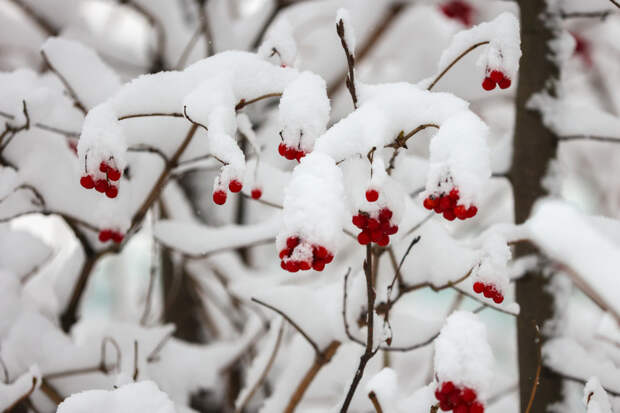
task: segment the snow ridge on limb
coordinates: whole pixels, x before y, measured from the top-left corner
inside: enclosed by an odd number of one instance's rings
[[[587,413],[613,413],[611,407],[610,402],[606,393],[597,377],[591,377],[587,382],[584,388],[584,396],[583,401],[587,409]]]

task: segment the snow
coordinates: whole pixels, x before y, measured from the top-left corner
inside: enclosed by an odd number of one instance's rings
[[[87,411],[94,413],[102,413],[112,411],[120,413],[175,413],[176,411],[173,403],[166,394],[162,392],[154,382],[150,381],[145,381],[141,382],[127,384],[113,390],[91,390],[78,393],[72,395],[63,401],[58,407],[57,413],[80,413]]]
[[[281,136],[286,146],[297,148],[307,152],[312,151],[316,139],[325,132],[330,113],[330,105],[326,90],[326,82],[319,76],[307,71],[301,73],[298,78],[291,82],[285,90],[280,100],[279,109],[279,117],[281,125]]]
[[[620,247],[591,225],[586,216],[573,207],[559,200],[543,199],[537,203],[531,217],[525,224],[531,239],[543,252],[546,256],[566,266],[571,270],[603,299],[606,305],[618,314],[620,313],[620,302],[617,291],[609,286],[617,284],[618,278],[617,270],[620,257]]]
[[[366,384],[366,393],[374,392],[381,406],[384,411],[392,411],[393,402],[397,395],[398,385],[398,378],[396,373],[393,369],[386,367],[370,379]]]
[[[609,400],[605,391],[602,387],[599,380],[595,377],[591,377],[587,382],[584,388],[584,403],[587,409],[587,413],[613,413],[611,407]]]
[[[40,240],[29,233],[24,231],[6,230],[0,226],[0,268],[10,271],[21,277],[28,275],[44,262],[47,259],[51,257],[52,252],[48,246]]]
[[[60,74],[72,88],[80,102],[87,108],[91,108],[104,101],[120,88],[121,84],[119,76],[90,48],[76,41],[57,37],[51,37],[46,40],[41,49],[50,63]]]
[[[488,46],[481,46],[486,49],[477,61],[481,79],[486,76],[487,70],[498,70],[504,73],[509,79],[515,79],[519,66],[519,60],[521,56],[520,41],[520,28],[518,19],[511,13],[505,12],[497,16],[494,20],[482,23],[467,30],[458,32],[453,38],[451,43],[444,51],[439,61],[439,67],[442,71],[456,58],[470,47],[478,43],[486,41],[490,42]]]
[[[0,407],[4,412],[22,397],[37,389],[41,383],[41,374],[36,366],[32,366],[27,372],[19,376],[16,380],[9,384],[5,384],[0,381]]]
[[[344,31],[344,39],[347,44],[350,53],[354,55],[356,48],[356,39],[355,34],[351,20],[351,16],[349,11],[345,8],[341,8],[337,10],[336,21],[338,25],[341,20],[343,25]]]
[[[293,34],[293,29],[289,22],[285,19],[279,19],[269,30],[266,35],[265,39],[259,48],[257,53],[266,60],[283,67],[293,67],[296,65],[297,51],[297,46]]]
[[[486,327],[475,314],[462,311],[456,311],[446,319],[446,323],[442,329],[439,336],[435,341],[435,356],[434,360],[436,377],[439,382],[451,381],[458,387],[469,387],[477,391],[480,400],[486,400],[493,388],[493,366],[494,360],[492,352],[487,340]]]
[[[283,225],[276,240],[276,246],[278,251],[285,248],[287,238],[291,236],[297,236],[310,243],[320,245],[326,248],[334,255],[341,244],[343,224],[345,217],[344,193],[342,173],[332,158],[320,152],[316,151],[304,157],[295,169],[291,180],[285,190],[283,221]],[[304,254],[298,247],[293,254]],[[292,259],[304,260],[304,256]]]

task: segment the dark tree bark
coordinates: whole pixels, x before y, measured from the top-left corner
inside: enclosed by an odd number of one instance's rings
[[[559,68],[549,57],[554,55],[547,44],[555,35],[551,18],[545,16],[546,2],[538,0],[519,0],[521,11],[522,55],[517,94],[517,108],[513,160],[510,176],[514,187],[515,207],[515,218],[517,223],[523,223],[530,215],[534,202],[547,193],[540,182],[546,173],[549,163],[556,155],[557,137],[543,125],[540,113],[526,109],[526,103],[533,94],[545,90],[554,95],[554,82],[558,77]],[[542,271],[531,271],[516,282],[516,296],[521,308],[521,313],[517,320],[518,334],[518,355],[520,378],[520,389],[521,411],[525,412],[529,403],[538,365],[538,345],[535,325],[542,327],[553,315],[553,299],[546,289],[550,280],[543,275]],[[561,380],[549,371],[543,368],[538,389],[530,412],[546,412],[550,405],[561,400]],[[516,248],[515,253],[516,257],[537,252],[532,245],[521,243]]]

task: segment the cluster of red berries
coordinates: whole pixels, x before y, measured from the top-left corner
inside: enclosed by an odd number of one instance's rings
[[[454,413],[484,413],[484,406],[477,399],[476,391],[468,387],[458,388],[450,381],[442,383],[435,392],[435,396],[439,402],[440,410],[447,411],[453,410]]]
[[[502,89],[508,89],[511,85],[511,79],[506,76],[505,74],[498,70],[492,70],[485,78],[482,83],[483,89],[487,91],[493,90],[497,85]]]
[[[304,151],[296,148],[287,146],[283,141],[279,145],[278,150],[279,154],[289,160],[295,159],[299,162],[301,158],[302,158],[307,154]]]
[[[227,192],[223,189],[219,189],[213,192],[213,202],[219,205],[223,205],[227,199]],[[243,187],[242,183],[236,179],[232,179],[229,183],[228,188],[231,192],[236,193],[240,192]]]
[[[503,302],[504,298],[501,292],[497,290],[495,286],[491,284],[485,284],[478,281],[473,284],[473,291],[479,294],[482,293],[487,298],[492,298],[495,303],[499,304]]]
[[[122,172],[103,161],[99,165],[100,172],[106,173],[106,179],[94,179],[92,175],[88,174],[81,177],[80,183],[84,188],[89,189],[93,188],[100,193],[105,193],[108,198],[115,198],[118,194],[118,187],[112,183],[120,180]]]
[[[472,16],[474,9],[468,2],[460,0],[453,0],[445,3],[440,6],[441,10],[446,17],[457,20],[461,22],[466,26],[471,26],[473,22]]]
[[[286,243],[286,247],[280,251],[279,256],[281,260],[281,268],[290,272],[304,271],[312,269],[316,271],[321,271],[324,269],[325,265],[331,263],[334,257],[325,247],[318,245],[312,245],[312,258],[307,260],[297,260],[289,259],[298,245],[302,243],[301,239],[298,237],[292,236],[287,238]]]
[[[581,57],[587,66],[592,66],[593,62],[592,59],[590,42],[580,35],[571,31],[571,34],[575,40],[575,46],[574,55]]]
[[[442,213],[444,218],[452,222],[456,218],[463,220],[474,217],[477,213],[477,207],[472,205],[468,208],[461,204],[458,204],[460,197],[458,189],[452,189],[448,195],[444,193],[439,196],[435,196],[431,195],[424,199],[423,206],[429,210],[433,210],[438,214]]]
[[[104,229],[99,232],[99,233],[98,237],[99,241],[103,243],[108,241],[111,240],[116,243],[120,243],[124,240],[124,235],[120,232],[115,230],[109,229]]]
[[[366,212],[359,211],[358,214],[352,217],[352,223],[363,231],[357,235],[358,242],[362,245],[366,245],[371,242],[375,242],[380,246],[387,246],[390,241],[389,236],[395,234],[398,230],[398,226],[391,223],[391,219],[393,214],[389,208],[382,208],[379,212],[376,217],[371,217],[371,215]]]

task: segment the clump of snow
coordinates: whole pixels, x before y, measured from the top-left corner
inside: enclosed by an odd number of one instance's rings
[[[283,227],[277,237],[276,246],[279,252],[286,247],[286,238],[292,236],[297,236],[308,242],[323,246],[334,254],[340,245],[345,214],[344,197],[344,191],[342,173],[332,158],[320,152],[313,152],[302,159],[301,163],[295,168],[291,181],[285,190],[283,222]]]
[[[295,40],[293,36],[293,29],[290,23],[285,19],[279,19],[269,30],[264,41],[258,49],[258,55],[271,62],[278,65],[291,67],[295,66],[297,55],[297,48]]]
[[[458,387],[469,387],[476,390],[482,400],[487,398],[492,387],[494,361],[492,352],[487,340],[486,327],[475,314],[463,311],[456,311],[447,320],[435,342],[435,354],[434,363],[436,376],[439,382],[451,381]]]
[[[501,293],[505,295],[510,281],[508,277],[508,263],[512,256],[512,254],[505,239],[497,233],[490,233],[483,239],[482,252],[482,256],[479,265],[473,271],[473,278],[481,281],[487,284],[491,284]]]
[[[488,128],[476,115],[469,111],[463,111],[449,118],[442,124],[438,133],[431,141],[430,150],[430,162],[426,188],[427,194],[449,193],[452,188],[457,188],[460,196],[460,202],[467,207],[473,204],[477,204],[483,190],[488,184],[491,174],[489,149],[486,143]]]
[[[14,404],[18,400],[39,387],[41,383],[41,374],[37,366],[32,366],[27,372],[23,374],[13,382],[9,384],[5,384],[0,380],[0,409],[3,411]]]
[[[159,389],[155,383],[151,381],[144,381],[136,383],[131,383],[110,391],[102,390],[90,390],[74,394],[63,401],[58,407],[57,413],[82,413],[86,411],[93,413],[107,413],[111,412],[124,413],[175,413],[176,411],[173,403],[167,395]]]
[[[384,410],[389,411],[393,409],[393,404],[397,396],[398,390],[398,379],[396,371],[386,366],[369,380],[366,385],[366,393],[374,392],[380,404]]]
[[[91,174],[96,179],[105,179],[105,173],[99,170],[100,163],[103,161],[110,163],[120,171],[124,170],[126,163],[126,151],[127,147],[124,132],[115,112],[108,105],[99,105],[88,112],[85,119],[81,136],[77,148],[81,169],[84,173]]]
[[[583,401],[587,409],[587,413],[613,413],[611,407],[610,402],[605,391],[602,387],[600,382],[597,377],[592,377],[587,382],[584,388],[584,396]]]
[[[284,91],[279,104],[279,115],[281,127],[281,136],[285,144],[289,147],[301,149],[305,152],[313,151],[315,140],[324,133],[329,120],[330,106],[326,91],[326,82],[319,76],[307,71],[300,74],[298,78],[291,82]]]
[[[483,46],[485,49],[477,62],[482,78],[486,75],[487,70],[499,70],[509,78],[514,79],[518,71],[521,54],[520,41],[520,28],[518,18],[511,13],[504,12],[491,21],[482,23],[467,30],[462,31],[456,34],[448,48],[444,50],[439,62],[440,71],[445,68],[462,53],[475,44],[486,41],[490,42],[488,46]]]
[[[111,68],[107,66],[93,50],[76,41],[55,37],[51,37],[46,40],[41,49],[51,64],[69,84],[79,100],[87,108],[91,108],[107,99],[121,86],[120,78]]]

